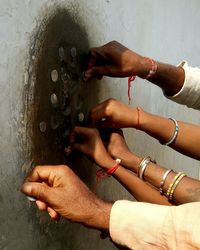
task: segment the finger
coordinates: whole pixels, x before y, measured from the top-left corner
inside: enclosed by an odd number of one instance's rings
[[[54,210],[50,207],[49,208],[48,206],[47,211],[52,219],[58,221],[60,219],[60,215]]]
[[[28,196],[30,196],[36,198],[36,200],[42,201],[46,203],[49,203],[50,199],[50,186],[49,188],[46,184],[33,182],[25,182],[22,186],[21,191]]]
[[[49,165],[47,166],[37,166],[34,168],[33,169],[29,174],[25,180],[25,182],[39,182],[43,181],[48,180],[49,177],[52,172],[55,168],[55,166],[51,166]]]
[[[38,200],[36,200],[36,204],[39,210],[44,211],[48,210],[47,209],[47,206],[45,202]]]
[[[73,143],[72,146],[73,149],[79,151],[83,153],[85,153],[86,149],[85,145],[83,144],[77,143]]]
[[[108,101],[104,101],[106,102],[103,102],[99,104],[92,109],[89,114],[88,120],[89,124],[91,127],[95,127],[96,123],[102,121],[106,120],[106,112],[105,114],[106,106],[107,106],[106,103]]]
[[[83,127],[76,126],[74,129],[74,133],[77,135],[83,135],[89,137],[87,136],[91,136],[94,135],[97,131],[96,129]]]

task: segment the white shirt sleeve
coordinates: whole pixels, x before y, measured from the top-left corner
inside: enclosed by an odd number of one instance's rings
[[[178,103],[187,105],[187,106],[191,108],[200,110],[200,68],[194,67],[190,67],[186,61],[184,61],[179,65],[180,67],[181,65],[185,72],[185,78],[183,86],[179,92],[173,96],[168,96],[166,97]]]
[[[200,239],[199,235],[200,229],[200,202],[190,203],[178,206],[165,206],[140,202],[134,202],[123,200],[114,203],[111,211],[110,220],[110,234],[113,241],[130,249],[139,250],[156,250],[161,249],[165,250],[167,249],[176,250],[185,249],[189,250],[200,249]]]

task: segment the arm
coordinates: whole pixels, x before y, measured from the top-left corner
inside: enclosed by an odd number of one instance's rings
[[[97,229],[102,230],[109,231],[112,239],[116,243],[127,247],[131,249],[168,249],[200,249],[199,233],[200,203],[193,203],[176,207],[163,206],[138,202],[120,201],[114,203],[114,205],[103,201],[93,194],[77,176],[66,166],[37,166],[27,178],[22,187],[22,192],[30,196],[34,196],[37,200],[42,202],[46,208],[50,208],[58,213],[66,219]]]
[[[141,109],[139,111],[135,108],[130,107],[118,101],[113,99],[109,99],[93,108],[90,115],[90,122],[91,126],[98,127],[112,127],[116,128],[127,127],[131,127],[136,128],[152,136],[156,139],[164,143],[168,141],[172,136],[174,134],[175,128],[173,121],[146,112]],[[196,159],[200,159],[200,127],[198,126],[182,122],[178,122],[179,124],[179,130],[178,135],[176,139],[173,143],[168,145],[179,152]],[[101,118],[105,118],[103,122]]]
[[[116,243],[127,246],[131,249],[142,249],[151,250],[164,249],[174,249],[172,250],[184,249],[191,250],[200,248],[199,232],[200,218],[200,203],[191,203],[178,206],[163,206],[138,202],[122,201],[118,201],[114,203],[111,211],[110,220],[110,233],[111,237]]]
[[[27,177],[23,185],[21,191],[25,194],[36,198],[36,204],[40,210],[47,210],[53,219],[59,215],[73,222],[77,222],[82,224],[88,227],[95,228],[102,230],[108,231],[109,225],[109,220],[112,204],[103,201],[93,194],[88,188],[74,173],[69,167],[62,165],[58,166],[39,166],[35,167],[31,173]]]
[[[105,45],[97,48],[93,48],[90,50],[88,68],[85,74],[85,79],[87,80],[93,77],[102,76],[104,75],[114,77],[126,77],[134,75],[138,76],[143,78],[148,75],[149,70],[150,66],[149,60],[142,56],[130,50],[114,40]],[[160,87],[165,93],[169,95],[173,95],[177,93],[182,87],[184,82],[185,76],[184,71],[182,67],[178,67],[167,64],[157,62],[158,68],[155,75],[148,80]]]
[[[128,169],[136,173],[138,172],[139,162],[142,160],[130,151],[125,141],[122,132],[116,131],[111,133],[110,139],[108,145],[108,151],[113,158],[120,156],[122,161],[122,165]],[[173,194],[175,204],[180,204],[192,202],[200,201],[200,181],[189,177],[184,177],[175,190],[174,195]],[[158,165],[153,163],[149,163],[144,173],[144,179],[149,183],[158,189],[160,188],[160,184],[163,176],[167,169]],[[164,187],[164,192],[165,194],[174,178],[176,174],[175,172],[171,172],[168,176],[165,182]]]
[[[94,77],[101,79],[103,75],[114,77],[128,77],[133,75],[138,77],[145,78],[148,74],[151,67],[150,63],[148,59],[130,50],[114,40],[105,45],[97,48],[93,48],[90,50],[89,57],[88,69],[85,73],[85,79],[87,80]],[[187,105],[189,107],[200,110],[200,69],[196,67],[189,67],[185,61],[179,66],[175,66],[163,63],[157,62],[157,69],[156,73],[152,76],[148,78],[148,81],[160,87],[168,98],[178,103]]]
[[[73,149],[79,150],[80,151],[88,156],[92,159],[100,166],[106,171],[112,167],[117,163],[111,157],[106,150],[101,139],[99,134],[97,130],[93,129],[86,128],[80,127],[76,127],[73,133],[71,141]],[[153,188],[149,185],[138,178],[132,173],[126,169],[122,165],[115,171],[114,176],[137,200],[165,205],[170,205],[166,198],[160,195],[157,190]],[[78,142],[78,137],[84,138],[85,139],[80,141],[82,142]],[[135,157],[136,162],[138,162],[137,157]],[[120,156],[116,157],[117,158]]]

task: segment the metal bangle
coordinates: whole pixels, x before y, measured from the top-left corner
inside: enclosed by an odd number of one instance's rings
[[[167,177],[171,171],[174,171],[172,169],[168,169],[164,174],[162,178],[162,182],[161,180],[159,191],[162,196],[164,193],[163,188]]]
[[[149,163],[151,162],[156,163],[154,160],[152,160],[150,156],[146,156],[148,157],[143,158],[139,166],[137,175],[140,179],[144,180],[143,176],[146,168]]]
[[[176,138],[178,134],[179,130],[179,125],[177,121],[173,118],[168,118],[173,121],[175,125],[175,130],[173,135],[169,141],[165,143],[161,143],[160,141],[160,143],[167,146],[171,144]]]

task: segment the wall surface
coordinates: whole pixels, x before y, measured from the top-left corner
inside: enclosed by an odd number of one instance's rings
[[[27,125],[28,121],[24,120],[25,104],[24,91],[29,83],[29,77],[31,73],[31,67],[33,46],[42,34],[39,32],[41,25],[54,15],[61,9],[66,9],[84,30],[84,39],[87,38],[88,46],[98,46],[112,40],[117,40],[132,49],[142,54],[164,62],[176,64],[185,59],[193,66],[200,65],[199,57],[200,51],[200,2],[196,0],[175,0],[171,1],[159,0],[76,0],[72,1],[52,0],[0,0],[0,83],[0,121],[1,125],[0,138],[0,250],[34,250],[38,249],[45,250],[59,250],[63,249],[78,250],[101,249],[117,249],[108,239],[101,241],[99,232],[86,229],[79,225],[73,225],[65,221],[54,223],[45,215],[38,212],[34,206],[20,192],[20,187],[24,177],[31,164],[27,164],[28,156]],[[159,88],[137,78],[132,88],[132,106],[140,106],[146,110],[156,114],[198,124],[200,123],[200,117],[198,112],[173,103],[165,98]],[[161,165],[178,170],[182,170],[192,177],[199,178],[199,163],[176,152],[166,147],[161,146],[158,142],[147,135],[131,129],[124,131],[130,148],[140,155],[152,155]],[[88,86],[88,98],[92,98],[89,103],[99,102],[108,98],[113,97],[127,103],[127,79],[113,79],[105,78],[100,82]],[[110,179],[101,184],[98,194],[103,198],[111,200],[124,199],[132,199],[124,188],[119,185],[115,180]],[[91,184],[93,176],[81,176],[89,185]],[[89,172],[91,166],[87,167],[87,161],[85,160],[85,171]]]

